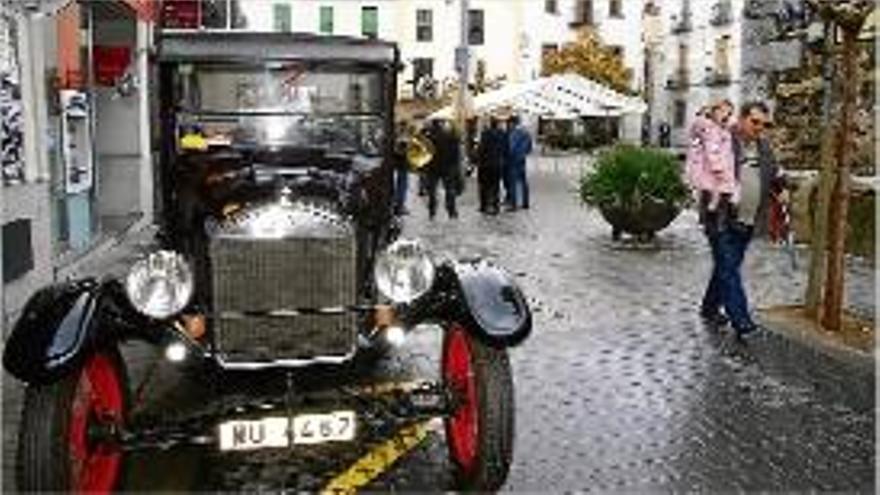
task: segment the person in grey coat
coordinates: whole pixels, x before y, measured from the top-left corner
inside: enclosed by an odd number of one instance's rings
[[[735,158],[735,175],[740,191],[738,204],[731,203],[731,195],[723,195],[719,206],[713,210],[708,209],[709,195],[705,194],[700,199],[700,215],[713,257],[713,271],[701,305],[701,317],[714,324],[726,324],[728,319],[739,337],[752,333],[758,328],[750,315],[748,301],[742,281],[741,268],[745,254],[754,235],[764,235],[767,231],[768,214],[771,194],[780,192],[785,185],[768,139],[763,134],[769,119],[769,108],[762,102],[751,102],[742,106],[738,123],[734,128],[732,144]]]

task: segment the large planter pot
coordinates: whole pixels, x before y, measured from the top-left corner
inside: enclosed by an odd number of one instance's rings
[[[627,233],[641,239],[649,239],[657,232],[668,226],[678,215],[681,211],[680,207],[675,204],[657,201],[644,201],[637,207],[629,205],[600,205],[599,210],[607,222],[612,226],[614,239],[618,239],[622,233]]]

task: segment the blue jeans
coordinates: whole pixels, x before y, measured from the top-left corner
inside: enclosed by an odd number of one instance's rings
[[[526,168],[524,164],[516,169],[515,168],[513,182],[514,186],[513,188],[516,194],[515,204],[520,207],[529,208],[530,205],[529,188],[527,177]]]
[[[399,168],[396,170],[394,198],[395,196],[395,207],[397,211],[401,211],[405,208],[408,188],[409,176],[409,172],[404,168]]]
[[[515,206],[516,202],[516,195],[514,173],[509,163],[505,163],[502,168],[501,172],[504,191],[504,203],[509,206]]]
[[[747,297],[742,283],[741,268],[745,253],[752,238],[752,228],[740,224],[736,224],[715,230],[711,229],[707,231],[707,236],[713,256],[713,268],[712,275],[704,296],[701,309],[704,314],[715,314],[723,307],[734,328],[740,330],[754,325],[749,313]]]

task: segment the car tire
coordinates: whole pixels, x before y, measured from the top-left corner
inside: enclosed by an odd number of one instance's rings
[[[109,492],[116,488],[122,477],[124,461],[122,452],[117,446],[93,444],[87,440],[87,431],[100,414],[119,428],[127,418],[129,400],[126,370],[118,351],[113,347],[91,353],[79,367],[57,382],[47,385],[29,385],[25,391],[24,403],[18,441],[17,476],[18,490],[24,492]]]
[[[447,329],[444,336],[442,363],[442,373],[444,384],[458,397],[456,410],[444,419],[446,438],[457,490],[472,491],[498,491],[506,480],[512,459],[515,428],[513,379],[507,351],[502,348],[493,348],[476,338],[459,323],[453,323]]]

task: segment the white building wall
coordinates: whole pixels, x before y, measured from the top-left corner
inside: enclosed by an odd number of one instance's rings
[[[259,31],[268,31],[274,28],[273,5],[284,2],[291,6],[293,31],[318,33],[320,8],[325,5],[334,7],[334,35],[361,36],[361,9],[365,6],[377,6],[379,15],[379,38],[395,42],[400,46],[402,60],[406,66],[401,76],[404,83],[412,78],[412,61],[416,58],[429,58],[433,60],[434,76],[437,81],[454,80],[457,76],[455,69],[455,50],[461,35],[460,0],[275,0],[242,3],[243,12],[248,19],[248,28]],[[547,14],[544,9],[544,0],[470,0],[470,9],[482,9],[484,13],[484,44],[472,46],[472,75],[477,60],[485,60],[488,78],[503,76],[508,80],[517,82],[532,79],[540,75],[542,46],[550,43],[559,45],[574,38],[574,34],[568,27],[571,9],[565,6],[571,0],[560,0],[558,14]],[[416,35],[416,13],[418,9],[430,9],[433,13],[433,39],[427,42],[418,41]],[[405,84],[401,84],[402,91],[406,91]]]
[[[658,92],[657,104],[652,118],[655,128],[662,120],[672,125],[672,145],[678,147],[684,147],[686,130],[691,124],[698,109],[721,99],[730,99],[738,109],[741,102],[742,69],[741,65],[742,15],[745,0],[731,0],[732,22],[718,26],[712,25],[713,7],[718,0],[690,0],[692,30],[681,33],[672,33],[672,28],[681,17],[683,0],[667,0],[661,4],[661,15],[666,25],[665,41],[660,60],[658,78],[664,89]],[[713,86],[707,84],[708,70],[715,67],[716,40],[725,35],[731,36],[728,48],[728,62],[731,79],[730,84]],[[665,88],[665,82],[674,77],[679,67],[679,46],[682,42],[688,44],[688,60],[689,78],[687,87],[680,89]],[[686,101],[686,120],[683,126],[675,127],[674,122],[676,101]]]

